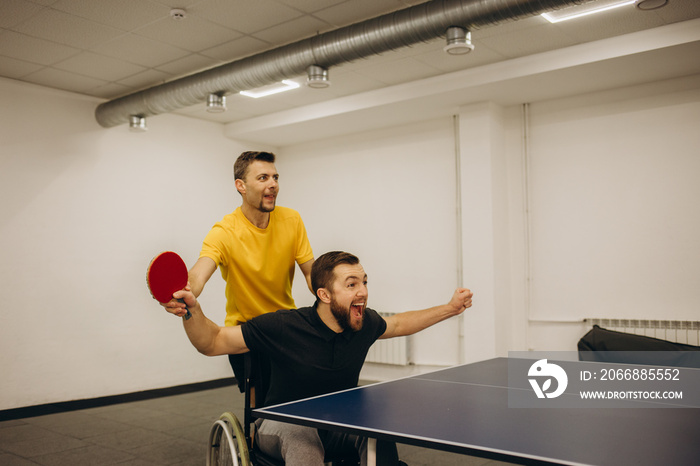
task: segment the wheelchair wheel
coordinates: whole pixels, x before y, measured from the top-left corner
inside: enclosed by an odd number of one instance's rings
[[[250,460],[247,443],[241,425],[235,415],[227,412],[221,415],[219,419],[214,422],[210,431],[206,465],[209,466],[252,466]]]

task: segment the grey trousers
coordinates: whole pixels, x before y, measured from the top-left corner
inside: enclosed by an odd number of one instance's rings
[[[326,453],[330,456],[337,456],[358,455],[361,466],[367,466],[367,438],[354,435],[327,431],[270,420],[259,421],[256,422],[257,428],[256,440],[258,448],[264,453],[277,459],[283,460],[287,466],[323,466]],[[398,462],[398,456],[396,446],[393,442],[377,441],[377,466],[396,466]]]

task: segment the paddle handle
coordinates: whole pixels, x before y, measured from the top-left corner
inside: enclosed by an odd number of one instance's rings
[[[182,317],[186,320],[189,320],[192,316],[188,308],[186,308],[187,313]],[[182,299],[178,299],[179,302],[184,303],[186,302]]]

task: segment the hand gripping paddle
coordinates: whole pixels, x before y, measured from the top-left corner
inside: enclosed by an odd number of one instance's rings
[[[170,301],[174,292],[181,290],[186,287],[188,280],[188,272],[185,264],[179,255],[174,252],[168,251],[158,254],[151,262],[147,271],[147,283],[152,296],[159,302],[164,304]],[[187,314],[183,317],[187,320],[192,316],[188,309]]]

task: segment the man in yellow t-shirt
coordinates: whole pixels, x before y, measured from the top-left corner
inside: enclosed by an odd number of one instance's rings
[[[219,266],[223,278],[226,282],[226,326],[238,325],[258,315],[275,310],[296,308],[291,292],[296,262],[302,264],[302,269],[307,266],[307,262],[313,263],[313,255],[301,217],[295,210],[279,206],[269,213],[269,222],[266,228],[260,228],[249,221],[240,207],[215,224],[204,240],[199,262],[209,263],[208,258]]]
[[[305,277],[308,287],[312,291],[310,274],[313,263],[313,254],[302,219],[298,212],[285,207],[276,207],[276,200],[279,190],[279,176],[274,164],[275,156],[270,152],[247,151],[240,155],[234,165],[235,186],[242,198],[242,205],[214,225],[204,240],[199,259],[189,271],[190,290],[198,297],[218,266],[226,283],[226,326],[238,325],[258,315],[279,310],[296,308],[291,292],[296,262]],[[241,355],[230,355],[229,359],[241,389],[243,380],[243,360]],[[170,312],[177,315],[185,315],[184,304],[172,299],[165,307]]]

